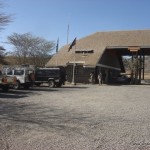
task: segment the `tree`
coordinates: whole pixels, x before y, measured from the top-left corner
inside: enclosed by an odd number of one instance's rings
[[[4,12],[0,11],[0,32],[3,28],[4,30],[5,25],[6,26],[10,21],[11,23],[12,17],[13,16],[5,14]],[[3,6],[4,6],[2,2],[0,0],[0,10],[2,10]]]
[[[0,32],[3,28],[4,29],[5,26],[10,22],[11,22],[11,18],[12,19],[10,15],[7,15],[1,11],[1,10],[3,7],[3,5],[1,1],[0,3]],[[4,51],[5,50],[1,45],[0,47],[0,63],[2,64],[6,64],[5,60],[4,59],[5,54]]]
[[[5,60],[5,56],[8,54],[4,52],[6,50],[4,48],[0,46],[0,64],[7,65],[7,61]]]
[[[53,49],[55,44],[52,41],[48,41],[43,38],[33,36],[31,33],[20,34],[14,33],[10,36],[8,36],[8,43],[12,44],[14,47],[13,56],[14,54],[17,58],[18,65],[19,64],[30,64],[38,66],[44,66],[47,62],[50,56],[50,54]]]
[[[138,84],[140,82],[141,78],[141,70],[144,64],[143,65],[143,61],[142,58],[141,58],[137,56],[135,56],[128,58],[124,58],[124,64],[127,70],[128,69],[130,71],[131,75],[131,83],[134,84]]]

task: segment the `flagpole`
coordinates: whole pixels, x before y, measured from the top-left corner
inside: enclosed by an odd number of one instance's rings
[[[69,25],[68,23],[67,32],[67,43],[68,45],[69,33]]]
[[[74,55],[72,50],[73,58],[73,64],[72,77],[72,84],[75,85],[75,64],[76,66],[75,62],[75,58],[76,46],[76,37],[71,44],[68,49],[68,53],[72,48],[74,46],[75,46]]]
[[[58,66],[58,61],[57,56],[59,43],[59,38],[57,39],[56,52],[56,66]]]
[[[76,67],[75,60],[75,55],[76,47],[76,43],[75,46],[74,57],[73,66],[73,70],[72,83],[70,84],[75,85],[76,85],[75,80],[75,65]]]

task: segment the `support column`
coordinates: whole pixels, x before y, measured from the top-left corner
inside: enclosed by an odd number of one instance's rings
[[[140,52],[139,65],[139,84],[141,84],[141,75],[142,65],[142,61],[141,52]]]
[[[135,76],[135,81],[133,81],[134,84],[138,84],[138,80],[139,70],[138,57],[138,52],[140,49],[140,47],[134,46],[130,46],[132,47],[128,47],[128,49],[132,54],[132,65],[133,65],[132,68],[132,73],[134,70]],[[133,58],[133,54],[137,54],[135,56],[135,64],[133,64],[134,63],[133,60],[134,62]],[[134,80],[134,78],[131,79]]]
[[[134,82],[134,78],[133,73],[134,72],[133,65],[133,52],[132,55],[132,62],[131,75],[131,84],[135,83]]]
[[[144,77],[145,67],[145,55],[143,53],[143,68],[142,66],[143,70],[143,79],[144,81]]]
[[[136,61],[135,74],[135,81],[137,85],[138,83],[138,70],[139,66],[138,61],[138,50],[136,53]]]

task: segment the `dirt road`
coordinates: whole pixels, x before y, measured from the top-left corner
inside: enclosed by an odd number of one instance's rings
[[[8,93],[0,93],[0,150],[150,150],[150,85],[145,85],[133,86],[129,85],[119,86],[108,86],[104,85],[100,86],[96,85],[84,85],[68,86],[68,85],[61,88],[50,89],[47,87],[34,88],[30,90],[11,91]]]

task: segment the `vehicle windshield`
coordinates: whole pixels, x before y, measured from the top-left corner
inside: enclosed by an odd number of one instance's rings
[[[14,70],[14,75],[24,75],[24,70]]]

